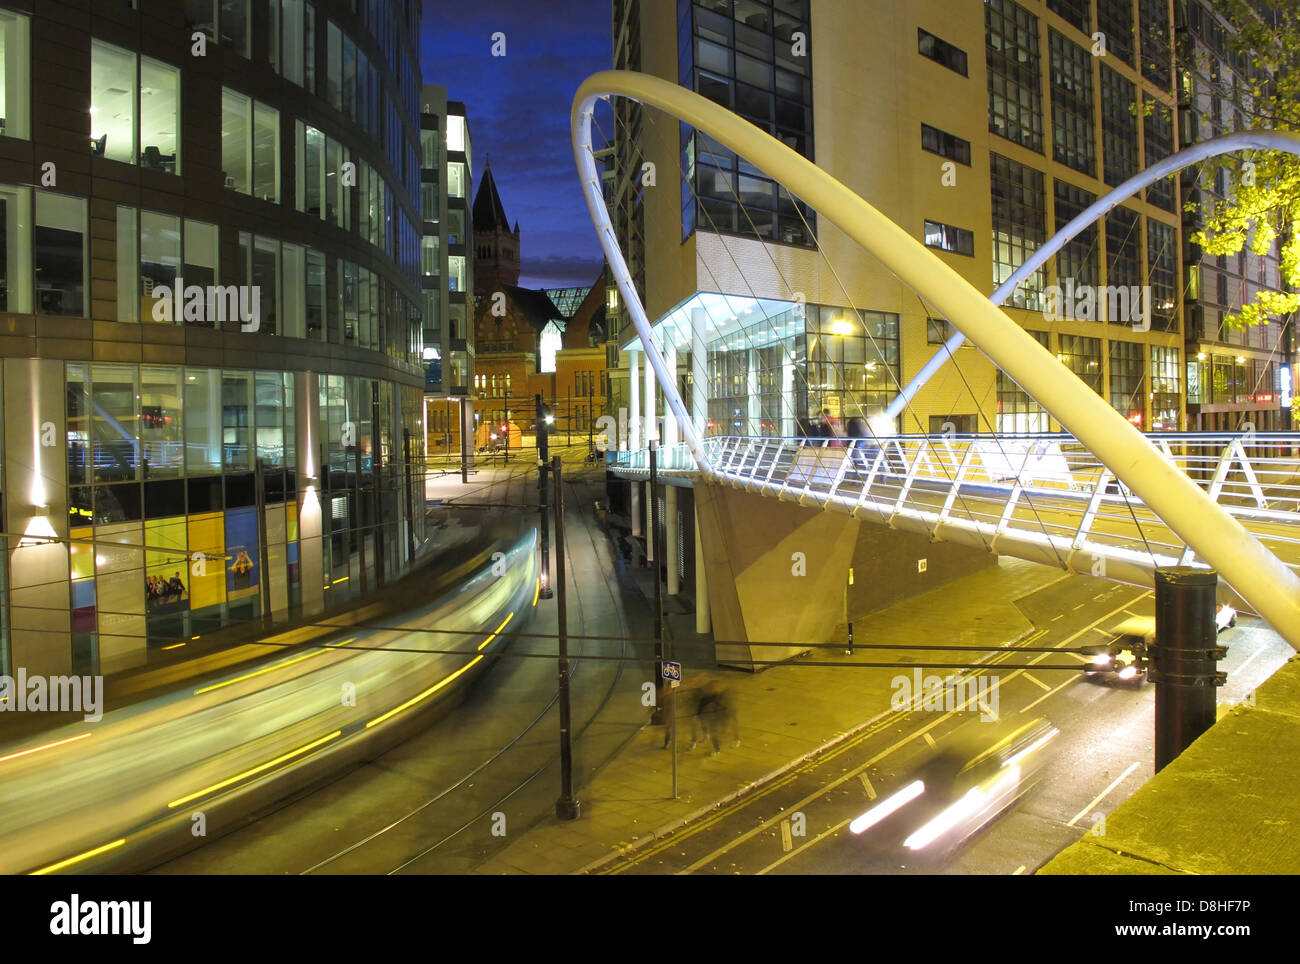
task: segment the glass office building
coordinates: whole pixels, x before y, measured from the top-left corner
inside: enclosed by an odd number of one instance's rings
[[[424,542],[422,475],[424,444],[419,185],[419,4],[377,0],[338,5],[295,0],[43,4],[38,0],[1,6],[0,215],[5,222],[0,288],[4,564],[0,567],[0,671],[114,673],[146,664],[156,653],[250,620],[304,617],[361,596],[405,573]]]

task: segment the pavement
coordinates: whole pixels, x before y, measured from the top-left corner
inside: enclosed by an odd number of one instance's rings
[[[826,648],[756,674],[712,667],[711,647],[693,633],[694,617],[669,597],[667,620],[688,690],[706,679],[723,685],[737,710],[741,744],[725,743],[715,757],[704,743],[689,750],[689,697],[682,700],[679,708],[678,798],[672,799],[672,752],[663,748],[664,728],[646,725],[576,792],[582,807],[580,819],[565,822],[551,816],[534,825],[474,870],[486,874],[560,874],[592,870],[774,780],[782,774],[852,736],[889,711],[890,673],[879,671],[854,672],[842,663],[898,662],[911,663],[943,659],[945,655],[912,650],[869,651],[859,647],[871,642],[859,628],[856,653],[847,656],[840,647]],[[887,628],[888,639],[874,640],[905,646],[944,642],[988,645],[996,650],[1031,631],[1032,621],[1009,602],[1061,579],[1081,579],[1038,565],[1003,557],[999,565],[872,614],[871,626]],[[644,582],[649,585],[649,570],[642,570]],[[650,666],[641,669],[649,681]]]
[[[1045,875],[1300,874],[1300,800],[1294,762],[1300,755],[1300,657],[1294,657],[1254,691],[1254,700],[1237,703],[1219,721],[1105,819],[1104,824],[1068,847],[1037,872]]]

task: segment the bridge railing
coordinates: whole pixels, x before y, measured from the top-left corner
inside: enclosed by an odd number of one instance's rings
[[[947,434],[857,438],[798,438],[715,436],[705,439],[708,476],[777,498],[872,517],[883,524],[923,530],[936,539],[960,527],[990,548],[1012,537],[1037,539],[1050,554],[1097,553],[1145,558],[1152,564],[1195,563],[1194,555],[1177,535],[1072,436],[1064,434],[1011,435]],[[1286,560],[1300,556],[1300,433],[1153,433],[1147,436],[1163,456],[1256,533],[1261,540]],[[660,471],[676,474],[699,472],[685,444],[659,449]],[[648,472],[648,452],[615,452],[614,467],[637,475]]]

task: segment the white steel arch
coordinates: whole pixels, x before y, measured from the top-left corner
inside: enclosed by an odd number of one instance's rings
[[[654,342],[648,318],[636,292],[609,218],[591,144],[592,114],[596,100],[618,95],[658,108],[708,134],[757,165],[850,236],[920,294],[1086,446],[1256,609],[1295,648],[1300,649],[1300,581],[1283,563],[1147,442],[1140,432],[979,291],[914,238],[850,189],[781,142],[724,108],[677,84],[638,72],[609,70],[593,74],[577,90],[571,114],[573,145],[585,197],[603,249],[640,338],[701,473],[718,477]]]
[[[1300,155],[1300,136],[1289,132],[1263,131],[1247,131],[1229,134],[1193,145],[1175,153],[1131,177],[1091,204],[1032,253],[1012,275],[989,296],[990,303],[1000,306],[1020,284],[1079,233],[1122,202],[1160,179],[1206,159],[1240,150],[1276,150]],[[946,362],[966,340],[964,333],[958,329],[889,404],[884,413],[889,418],[898,417],[923,386]]]

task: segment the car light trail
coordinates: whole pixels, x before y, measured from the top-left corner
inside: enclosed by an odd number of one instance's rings
[[[892,795],[851,822],[849,828],[852,833],[860,834],[894,813],[908,803],[920,796],[924,791],[924,781],[917,780],[898,792]]]
[[[979,787],[972,788],[965,795],[911,835],[904,842],[904,846],[913,850],[922,849],[947,832],[984,809],[1004,788],[1012,787],[1020,781],[1020,768],[1014,765],[1002,770],[987,792]]]
[[[45,875],[56,872],[67,867],[121,846],[125,844],[127,838],[120,839],[67,859],[34,871],[29,875]]]
[[[498,635],[512,619],[514,615],[513,610],[503,621],[477,648],[480,652],[495,639]]]
[[[39,746],[16,752],[0,757],[1,763],[40,752],[60,746],[69,744],[92,736],[92,732],[88,731],[77,735]]]
[[[194,695],[200,695],[287,667],[322,654],[327,650],[318,649],[234,678],[201,688],[195,691]],[[330,648],[344,645],[356,641],[354,636],[336,643],[326,644]]]
[[[326,736],[298,748],[260,765],[167,804],[168,808],[174,808],[225,788],[252,776],[270,769],[281,763],[308,752],[340,736],[342,730],[336,730]]]

